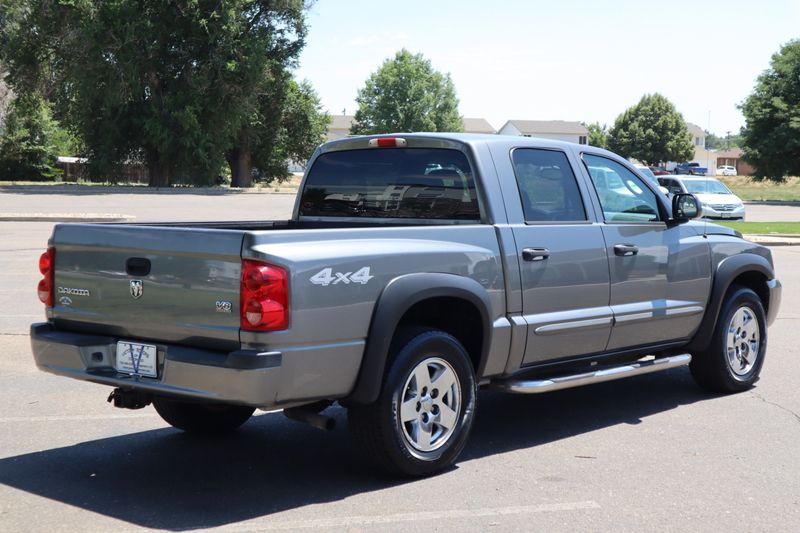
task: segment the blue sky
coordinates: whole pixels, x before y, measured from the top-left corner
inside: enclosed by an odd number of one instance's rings
[[[673,102],[685,119],[709,130],[716,133],[737,132],[745,121],[735,106],[751,92],[757,76],[768,67],[771,55],[789,40],[800,37],[800,0],[724,1],[628,1],[600,2],[569,0],[543,1],[404,0],[392,1],[318,0],[308,15],[310,31],[296,76],[311,80],[330,114],[354,113],[356,92],[383,61],[404,47],[431,60],[435,69],[450,73],[456,85],[462,116],[486,118],[497,129],[508,119],[601,121],[610,125],[616,116],[646,93],[660,92]]]

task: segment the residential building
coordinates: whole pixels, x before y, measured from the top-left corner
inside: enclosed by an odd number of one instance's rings
[[[708,175],[713,176],[716,174],[717,160],[715,151],[706,149],[706,132],[699,126],[693,123],[687,122],[687,128],[691,136],[692,144],[694,148],[694,154],[691,162],[696,162],[702,167],[708,168]]]
[[[699,148],[704,150],[706,146],[705,147],[706,132],[699,126],[695,124],[687,122],[686,124],[690,134],[693,146],[697,149]]]
[[[716,152],[716,159],[717,167],[724,166],[733,166],[736,170],[738,175],[753,175],[755,170],[752,166],[742,159],[743,151],[741,148],[733,148],[728,150],[724,150]]]
[[[462,117],[463,131],[467,133],[495,134],[497,132],[488,121],[482,118],[470,118]]]
[[[349,135],[350,135],[350,129],[354,121],[354,115],[331,115],[331,123],[329,126],[326,140],[328,141],[340,139]]]
[[[576,121],[569,121],[555,120],[551,121],[531,120],[509,120],[498,132],[498,134],[505,135],[512,135],[528,137],[534,137],[559,140],[581,144],[588,144],[588,130],[584,124]]]

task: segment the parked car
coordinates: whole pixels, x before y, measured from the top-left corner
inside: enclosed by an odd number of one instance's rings
[[[113,387],[110,399],[115,407],[138,409],[152,404],[166,422],[189,433],[216,433],[233,430],[247,421],[255,409],[282,410],[287,417],[331,430],[336,420],[323,412],[335,401],[348,410],[348,426],[363,444],[364,456],[389,471],[408,476],[433,474],[453,463],[464,448],[475,418],[479,387],[528,395],[687,366],[697,383],[708,390],[728,393],[747,390],[757,381],[766,355],[768,329],[778,313],[781,293],[769,248],[745,240],[732,229],[697,221],[697,200],[692,194],[676,194],[671,202],[621,157],[591,146],[523,137],[420,133],[346,138],[324,144],[312,154],[291,219],[282,221],[128,224],[57,224],[37,267],[43,275],[36,290],[46,309],[46,321],[31,326],[32,349],[37,366],[46,372]],[[643,395],[658,392],[643,382]]]
[[[717,168],[717,175],[730,176],[737,176],[737,169],[733,166],[724,165]]]
[[[657,176],[668,175],[673,174],[664,168],[658,167],[650,167],[650,169],[656,177]]]
[[[704,167],[701,167],[699,163],[695,162],[690,162],[688,163],[681,163],[676,166],[673,171],[674,174],[693,175],[708,175],[708,168]]]
[[[641,165],[635,165],[635,168],[643,175],[652,183],[658,187],[664,194],[668,194],[668,190],[659,184],[656,176],[649,167]]]
[[[659,183],[668,189],[669,194],[690,193],[696,196],[700,204],[702,217],[713,219],[732,219],[745,220],[745,208],[743,201],[718,180],[714,178],[682,175],[658,178]]]

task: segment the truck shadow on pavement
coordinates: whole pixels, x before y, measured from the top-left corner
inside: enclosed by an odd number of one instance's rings
[[[0,484],[143,527],[181,530],[220,526],[309,505],[340,500],[350,496],[414,481],[392,479],[372,471],[347,432],[345,409],[331,408],[339,424],[334,432],[324,432],[290,421],[278,413],[255,417],[234,435],[212,438],[194,438],[169,428],[122,435],[8,458],[0,460]],[[461,468],[468,468],[471,460],[489,460],[492,455],[535,446],[621,424],[639,424],[648,416],[714,397],[698,390],[685,368],[540,396],[521,396],[482,391],[473,433],[460,461]]]

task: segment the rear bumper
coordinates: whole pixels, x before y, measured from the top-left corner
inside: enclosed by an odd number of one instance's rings
[[[364,349],[364,341],[346,342],[321,346],[286,347],[280,350],[241,350],[228,353],[150,342],[158,346],[158,378],[150,378],[119,373],[114,368],[117,338],[76,333],[57,330],[49,323],[32,324],[30,334],[33,354],[37,365],[43,371],[80,380],[140,391],[156,395],[171,396],[268,408],[321,399],[335,399],[347,395],[353,387]]]

